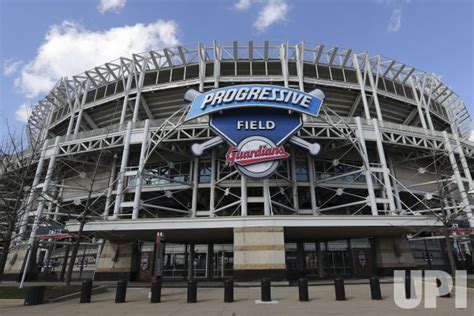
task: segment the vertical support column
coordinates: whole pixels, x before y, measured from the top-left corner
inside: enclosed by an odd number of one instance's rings
[[[65,77],[61,79],[61,85],[63,86],[65,93],[68,106],[69,110],[69,114],[72,116],[73,112],[74,114],[75,105],[72,100],[71,97],[69,90],[69,88],[68,77]],[[70,133],[69,124],[68,125],[68,129],[66,133],[67,136]],[[69,122],[71,121],[70,119]]]
[[[45,204],[46,197],[48,196],[49,185],[50,185],[54,170],[55,166],[56,157],[58,153],[59,149],[59,142],[60,138],[58,135],[55,140],[53,151],[51,155],[46,175],[43,184],[42,193],[42,197],[40,197],[33,226],[31,235],[36,235],[36,231],[39,225],[40,220],[42,216],[43,211]],[[33,236],[33,240],[30,234],[30,242],[31,240],[35,241]]]
[[[302,242],[297,242],[297,267],[298,277],[300,277],[304,276],[305,272],[305,258],[304,243]]]
[[[135,192],[133,207],[132,219],[137,219],[139,214],[140,206],[140,202],[142,187],[143,178],[143,174],[145,166],[145,160],[146,148],[148,147],[149,135],[149,127],[150,121],[147,119],[145,122],[144,128],[142,136],[142,141],[139,160],[139,167],[137,173]]]
[[[197,201],[198,197],[199,177],[199,158],[195,157],[193,161],[193,183],[192,202],[191,217],[196,217],[197,213]]]
[[[427,129],[427,126],[422,107],[418,94],[415,81],[413,80],[412,76],[411,75],[409,79],[412,90],[417,106],[418,113],[422,127],[423,129]]]
[[[432,130],[435,130],[432,122],[430,110],[430,102],[432,90],[431,86],[429,89],[430,93],[430,95],[427,102],[427,100],[426,100],[424,92],[423,92],[426,85],[427,80],[431,80],[431,75],[428,77],[424,76],[423,81],[423,85],[421,89],[419,90],[421,91],[420,98],[424,107],[429,128]]]
[[[110,175],[108,185],[106,196],[106,201],[103,214],[102,215],[105,219],[108,216],[112,202],[112,195],[116,174],[117,162],[117,158],[115,155],[113,158]]]
[[[208,243],[207,260],[207,278],[212,280],[213,276],[214,256],[214,246],[211,242],[209,245]]]
[[[443,134],[445,141],[445,148],[447,152],[453,171],[458,188],[462,199],[463,207],[462,207],[466,213],[470,226],[470,227],[474,227],[474,220],[470,204],[458,167],[452,146],[451,145],[449,137],[446,131],[444,131]]]
[[[280,56],[281,65],[282,69],[282,74],[284,82],[284,86],[287,87],[288,87],[288,79],[289,75],[288,66],[288,43],[284,42],[286,43],[282,43],[279,50]]]
[[[452,127],[453,135],[456,142],[456,145],[459,149],[459,160],[460,160],[464,175],[468,182],[468,189],[470,190],[474,189],[472,177],[463,149],[462,144],[460,140],[457,128]]]
[[[193,280],[194,278],[194,265],[195,249],[195,245],[192,243],[190,243],[189,246],[188,265],[188,280]]]
[[[248,214],[247,203],[248,205],[247,190],[247,180],[245,176],[243,175],[241,175],[241,216],[247,216]]]
[[[381,165],[384,183],[386,195],[389,203],[389,210],[392,214],[395,210],[395,205],[392,188],[391,183],[390,175],[385,155],[379,127],[377,119],[373,119],[373,124],[376,136],[376,143],[379,160]]]
[[[372,215],[378,215],[375,193],[372,179],[371,170],[368,154],[366,146],[364,134],[362,125],[360,117],[356,117],[357,131],[359,142],[361,146],[363,156],[362,158],[364,162],[365,174],[368,192],[369,204],[371,208]]]
[[[378,74],[377,77],[377,82],[374,81],[372,70],[372,65],[371,67],[370,62],[367,55],[366,56],[366,70],[369,80],[370,85],[372,89],[372,93],[373,99],[375,106],[377,115],[377,119],[383,124],[383,119],[380,105],[377,92],[378,88],[377,83],[378,85]],[[377,68],[380,61],[380,57],[378,57]],[[377,70],[377,75],[378,73],[378,68]]]
[[[37,187],[39,183],[44,164],[46,152],[48,145],[48,140],[45,140],[42,147],[40,156],[35,174],[33,181],[27,201],[24,214],[22,215],[22,219],[19,233],[20,237],[24,235],[27,227],[29,213],[30,213],[32,208],[34,197],[35,199]]]
[[[296,173],[296,159],[295,152],[293,146],[291,146],[290,149],[290,163],[292,179],[292,191],[293,209],[294,207],[296,213],[299,214],[299,208],[298,187],[298,183]]]
[[[127,81],[124,80],[123,83],[125,87],[124,90],[124,98],[122,106],[121,116],[120,121],[120,125],[124,124],[125,123],[126,113],[128,105],[128,101],[132,82],[133,80],[133,75],[135,71],[135,66],[134,61],[132,61],[129,66],[130,67],[129,72],[127,79]],[[126,67],[123,65],[122,63],[122,67]]]
[[[203,44],[199,42],[198,45],[199,66],[199,90],[200,92],[204,92],[204,81],[206,73],[206,53],[205,48]]]
[[[87,98],[88,91],[90,86],[90,82],[88,81],[86,81],[84,90],[83,91],[82,100],[79,108],[79,112],[77,116],[77,119],[74,131],[74,134],[77,134],[79,132],[83,114],[83,109],[85,105]]]
[[[320,279],[324,278],[324,273],[323,256],[321,248],[321,242],[317,241],[315,244],[317,253],[317,263],[318,275]]]
[[[299,90],[304,91],[304,68],[303,70],[304,64],[304,42],[301,42],[295,46],[296,63],[298,79],[299,86]]]
[[[234,259],[233,263],[234,273],[234,278],[239,281],[247,281],[268,277],[274,280],[281,280],[286,279],[285,248],[284,227],[278,226],[268,226],[264,227],[234,227],[234,243],[233,247],[234,253]]]
[[[79,105],[79,100],[81,88],[76,90],[75,101],[73,107],[72,107],[69,121],[67,130],[66,135],[70,135],[72,131],[75,119],[76,113],[75,113],[77,108]]]
[[[216,170],[216,166],[217,154],[216,149],[213,149],[211,153],[211,171],[210,192],[210,217],[214,217],[215,216],[214,211],[215,213],[215,196],[216,176],[217,178]]]
[[[222,54],[222,50],[219,44],[215,41],[213,42],[214,54],[214,88],[219,88],[220,70]]]
[[[353,57],[353,65],[356,71],[357,78],[360,88],[361,97],[364,109],[365,117],[368,121],[369,120],[371,119],[369,107],[365,90],[365,86],[366,78],[365,76],[363,79],[359,64],[358,59],[356,54],[354,54]]]
[[[47,117],[44,126],[42,130],[41,137],[37,139],[47,139],[49,135],[49,130],[51,123],[53,115],[53,110],[50,108],[48,111]]]
[[[56,158],[59,150],[59,142],[60,138],[58,135],[55,140],[53,152],[50,158],[46,175],[43,184],[42,193],[42,197],[39,202],[37,209],[30,236],[28,244],[29,244],[28,254],[26,259],[25,266],[21,280],[20,288],[22,288],[27,274],[30,266],[30,263],[33,251],[32,250],[35,242],[37,230],[39,226],[42,217],[45,201],[45,197],[47,196],[52,176],[54,171]]]
[[[56,221],[58,220],[58,218],[60,210],[60,202],[59,204],[56,200],[56,205],[54,213],[53,220]],[[63,196],[62,195],[64,190],[64,180],[61,181],[61,186],[58,193],[57,198],[58,199]]]
[[[308,152],[307,154],[308,172],[309,176],[310,192],[311,206],[313,214],[314,215],[319,215],[319,211],[317,205],[315,189],[316,189],[315,182],[315,173],[314,162],[312,157]]]
[[[52,190],[50,197],[51,197],[47,204],[47,212],[46,219],[49,220],[51,219],[51,214],[53,213],[54,201],[57,200],[58,191],[57,187],[53,187]]]
[[[263,189],[264,209],[264,215],[267,216],[271,216],[272,214],[271,196],[269,184],[269,179],[265,179],[261,182],[263,182]]]
[[[393,180],[393,189],[395,200],[395,204],[397,209],[401,211],[402,211],[403,208],[401,203],[398,185],[395,180],[394,182]],[[393,159],[389,156],[387,160],[387,161],[391,175],[395,178],[396,178],[395,173],[393,162]]]
[[[135,101],[133,114],[132,121],[135,122],[138,120],[138,116],[141,99],[141,94],[144,80],[144,76],[146,72],[147,63],[145,58],[144,57],[142,64],[142,68],[140,73],[139,76],[136,89],[137,89],[137,92]]]
[[[119,173],[119,177],[117,185],[117,189],[115,203],[114,208],[113,219],[117,219],[121,213],[121,205],[123,198],[124,185],[125,177],[125,172],[127,167],[130,148],[130,143],[132,128],[132,122],[129,121],[127,124],[126,134],[124,138],[124,146],[123,150],[122,155],[121,165]]]

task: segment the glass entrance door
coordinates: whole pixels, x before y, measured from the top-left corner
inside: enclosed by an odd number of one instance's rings
[[[214,245],[213,268],[213,278],[220,278],[229,277],[233,275],[233,246],[230,244],[223,244],[219,245]]]
[[[321,243],[321,250],[323,251],[324,267],[325,277],[340,276],[351,276],[353,272],[352,258],[351,258],[349,246],[347,240],[340,240],[336,241],[332,241]]]
[[[207,244],[203,245],[195,245],[195,252],[193,266],[194,264],[194,277],[197,278],[206,278],[208,277],[207,272],[208,248]]]

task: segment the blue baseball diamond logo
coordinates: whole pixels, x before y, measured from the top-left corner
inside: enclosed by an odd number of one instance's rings
[[[226,159],[229,164],[234,165],[244,175],[250,178],[259,179],[268,177],[276,171],[280,160],[290,157],[283,145],[287,140],[308,150],[312,155],[316,155],[320,149],[319,144],[312,144],[293,135],[302,125],[302,115],[317,117],[324,99],[324,93],[318,89],[308,93],[294,89],[274,85],[251,84],[247,85],[239,85],[215,89],[202,93],[192,89],[187,91],[184,99],[191,102],[185,121],[189,121],[207,115],[209,116],[209,125],[219,136],[201,144],[192,144],[192,151],[197,156],[202,155],[205,150],[227,141],[231,146],[227,152]]]

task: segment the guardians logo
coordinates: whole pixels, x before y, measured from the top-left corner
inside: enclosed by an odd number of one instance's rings
[[[314,156],[321,150],[319,144],[313,144],[293,135],[302,125],[302,115],[317,116],[325,95],[319,89],[308,93],[293,89],[270,85],[240,85],[230,87],[216,89],[203,93],[193,90],[188,90],[185,95],[185,100],[192,102],[185,120],[189,121],[207,115],[209,119],[210,127],[219,135],[203,143],[192,145],[192,151],[197,156],[203,155],[204,151],[226,141],[230,146],[226,155],[226,159],[229,165],[233,165],[244,175],[250,178],[257,179],[269,178],[277,169],[280,161],[290,157],[283,144],[287,141],[306,149]]]

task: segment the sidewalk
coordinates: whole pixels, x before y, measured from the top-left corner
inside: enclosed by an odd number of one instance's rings
[[[224,280],[216,281],[200,280],[196,279],[200,287],[207,288],[223,288]],[[187,287],[187,281],[164,281],[162,287],[165,288],[174,288]],[[309,280],[308,283],[311,286],[333,285],[335,280],[329,279],[323,280]],[[255,281],[253,282],[234,282],[234,287],[260,287],[260,281]],[[61,282],[25,282],[24,287],[40,285],[65,285]],[[294,282],[282,281],[272,282],[272,287],[283,287],[294,286],[297,284],[297,280],[293,281]],[[129,282],[127,287],[138,288],[150,288],[150,282]],[[345,284],[369,284],[369,279],[344,279]],[[94,281],[94,285],[101,286],[116,287],[118,281]],[[380,283],[393,283],[393,277],[388,277],[386,278],[380,278]],[[19,283],[15,282],[2,282],[0,286],[19,286]],[[71,282],[71,285],[80,285],[82,281]]]
[[[90,304],[79,304],[77,299],[61,302],[36,306],[4,305],[0,302],[0,316],[21,316],[26,315],[45,316],[66,315],[71,316],[94,315],[106,316],[135,315],[191,315],[195,316],[204,315],[300,315],[385,315],[429,315],[474,315],[474,290],[468,290],[468,310],[456,310],[454,306],[455,298],[438,298],[438,309],[424,309],[422,304],[414,310],[404,310],[396,306],[393,299],[393,284],[385,283],[381,285],[383,300],[379,301],[370,300],[370,292],[368,284],[346,284],[347,301],[335,301],[333,286],[311,286],[309,290],[310,302],[298,302],[298,287],[272,287],[272,299],[279,302],[275,304],[256,304],[255,300],[260,299],[260,287],[241,287],[235,288],[235,303],[223,303],[223,288],[198,288],[197,298],[198,302],[194,304],[186,303],[186,288],[163,288],[162,293],[162,302],[157,304],[149,304],[148,289],[140,288],[129,288],[127,292],[127,302],[122,304],[114,303],[115,291],[111,289],[105,293],[94,295]]]

